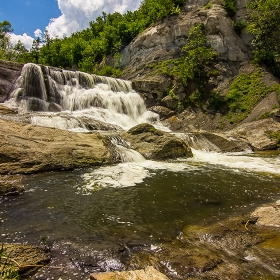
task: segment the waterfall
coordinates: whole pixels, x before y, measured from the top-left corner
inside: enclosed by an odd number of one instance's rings
[[[32,117],[32,123],[37,125],[48,126],[64,129],[69,129],[76,130],[87,129],[87,126],[82,124],[85,118],[92,123],[93,121],[112,125],[117,128],[126,130],[140,123],[146,122],[155,124],[160,123],[158,115],[152,112],[147,111],[143,100],[139,94],[132,90],[131,82],[119,79],[99,76],[78,71],[71,71],[29,63],[24,65],[20,76],[17,80],[13,90],[9,98],[6,102],[7,106],[18,108],[19,113],[32,112],[44,112],[44,116],[41,114]],[[68,114],[68,120],[66,120],[65,114]],[[60,116],[63,111],[63,117]]]

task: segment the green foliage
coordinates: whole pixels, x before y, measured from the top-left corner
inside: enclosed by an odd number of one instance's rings
[[[211,9],[213,5],[212,4],[211,2],[210,2],[203,7],[206,9]]]
[[[16,280],[19,279],[18,268],[19,267],[15,266],[9,255],[7,252],[6,248],[4,248],[3,243],[0,249],[0,279],[12,279]]]
[[[182,55],[179,59],[175,60],[169,60],[157,63],[157,64],[152,66],[156,71],[162,74],[167,75],[174,79],[180,79],[180,80],[186,88],[192,83],[194,83],[199,87],[189,94],[188,101],[196,105],[198,105],[205,92],[210,77],[217,75],[217,71],[215,71],[210,67],[212,63],[218,56],[216,52],[212,48],[207,38],[203,32],[203,25],[197,24],[190,29],[186,44],[182,49]],[[172,93],[169,92],[169,94],[172,98]]]
[[[276,141],[277,148],[280,148],[280,130],[276,131],[267,130],[267,131],[264,132],[271,138],[271,139]]]
[[[98,75],[105,76],[115,77],[117,78],[121,76],[122,72],[119,68],[117,68],[110,66],[104,65],[106,66],[104,66],[99,70],[94,72]]]
[[[265,85],[262,79],[263,75],[262,70],[258,68],[252,73],[246,74],[242,74],[236,77],[232,83],[229,89],[226,99],[230,110],[227,117],[231,123],[238,123],[246,118],[256,104],[264,97],[269,93],[275,91],[276,86],[269,87]]]
[[[254,37],[253,44],[255,48],[254,59],[256,63],[264,63],[271,68],[274,74],[280,77],[280,63],[279,59],[280,55],[280,1],[278,0],[269,0],[265,1],[261,0],[253,0],[248,3],[247,7],[249,12],[248,30]]]
[[[242,19],[243,20],[240,20],[234,23],[234,28],[236,32],[240,35],[242,30],[247,27],[247,21]]]
[[[230,17],[234,17],[237,11],[237,1],[235,0],[224,0],[223,3],[223,5],[225,9],[227,12],[227,13]]]

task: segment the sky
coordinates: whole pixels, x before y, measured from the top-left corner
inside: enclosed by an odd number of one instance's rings
[[[30,50],[34,38],[41,37],[46,29],[47,29],[51,37],[56,37],[60,38],[71,35],[72,33],[89,27],[89,22],[95,20],[103,11],[107,13],[119,12],[124,13],[128,10],[133,11],[139,7],[142,0],[0,0],[0,22],[6,20],[10,22],[14,31],[11,35],[11,41],[14,45],[20,40]]]

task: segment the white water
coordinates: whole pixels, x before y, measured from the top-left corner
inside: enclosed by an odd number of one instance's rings
[[[176,173],[181,172],[191,172],[200,170],[203,167],[209,166],[220,169],[228,169],[237,172],[246,172],[254,175],[280,176],[280,166],[279,161],[272,158],[261,158],[239,153],[225,154],[214,152],[209,152],[192,149],[194,157],[186,159],[182,158],[175,162],[161,162],[146,160],[138,160],[137,151],[135,155],[135,162],[133,156],[129,161],[131,162],[125,162],[112,166],[98,168],[89,173],[84,174],[82,178],[84,181],[83,189],[78,189],[82,192],[88,194],[94,191],[109,187],[118,188],[135,186],[137,184],[144,182],[145,178],[151,177],[155,175],[155,171],[162,170]]]
[[[24,65],[21,75],[15,83],[15,87],[5,105],[12,107],[17,107],[19,112],[23,114],[29,111],[42,111],[39,115],[34,115],[31,119],[31,123],[37,125],[73,130],[82,131],[87,130],[80,119],[87,118],[99,122],[116,125],[121,129],[127,130],[136,125],[142,123],[150,123],[162,129],[169,130],[161,125],[158,115],[147,110],[143,100],[139,94],[132,90],[131,82],[117,79],[92,75],[86,73],[61,70],[30,64]],[[53,111],[63,111],[61,112],[51,112]]]

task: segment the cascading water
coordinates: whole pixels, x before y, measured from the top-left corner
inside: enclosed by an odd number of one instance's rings
[[[14,89],[6,102],[6,105],[18,108],[19,113],[23,113],[32,111],[33,115],[31,119],[32,124],[67,129],[88,130],[89,126],[94,127],[96,121],[104,127],[109,123],[109,130],[114,126],[115,129],[127,129],[140,123],[147,122],[156,124],[160,122],[157,114],[147,111],[143,100],[140,95],[133,91],[130,82],[122,80],[83,73],[78,71],[68,71],[29,63],[24,65],[21,75],[17,80],[15,84]]]

